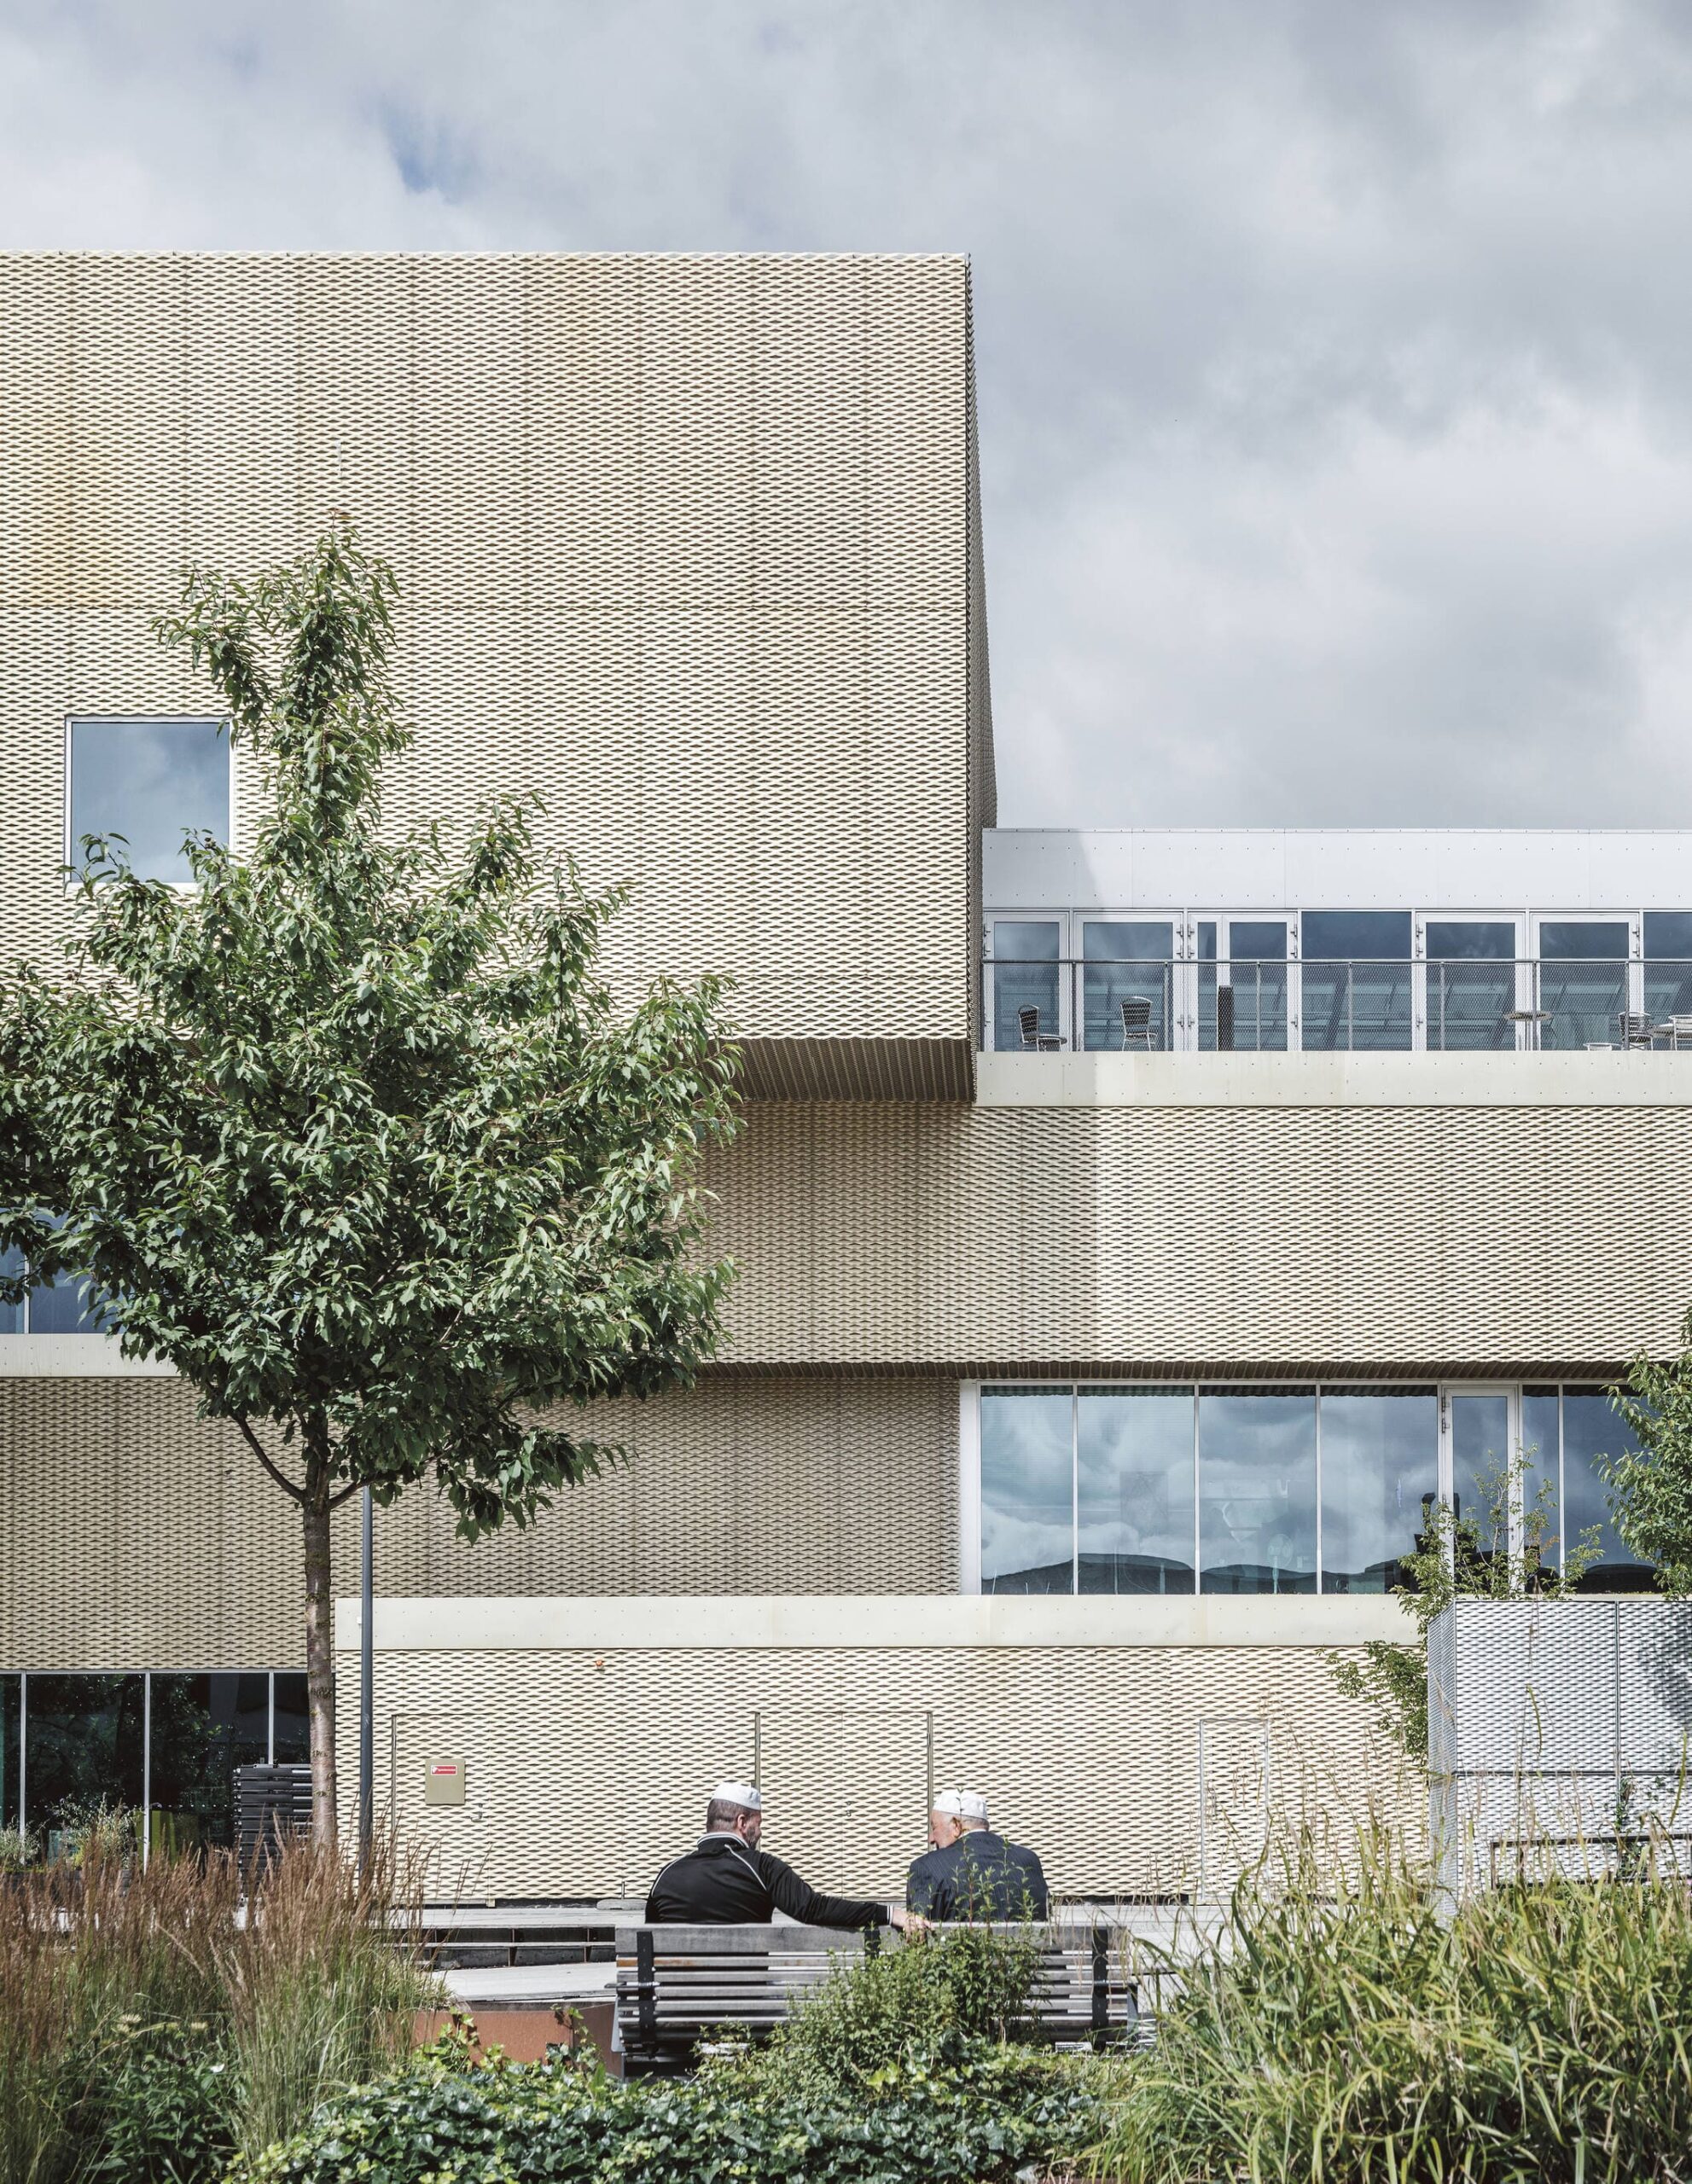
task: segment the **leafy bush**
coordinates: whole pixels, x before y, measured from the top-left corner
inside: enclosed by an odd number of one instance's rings
[[[1483,1896],[1442,1922],[1422,1878],[1377,1854],[1339,1899],[1319,1893],[1314,1870],[1295,1872],[1284,1892],[1271,1893],[1260,1874],[1238,1890],[1222,1931],[1177,1973],[1154,2051],[1124,2065],[1111,2129],[1090,2158],[1096,2173],[1133,2184],[1177,2184],[1209,2178],[1443,2180],[1443,2184],[1606,2183],[1686,2176],[1692,2136],[1692,1900],[1679,1883],[1531,1884]]]
[[[195,2184],[222,2175],[233,2152],[230,2068],[226,2050],[211,2038],[213,2029],[207,2021],[151,2024],[132,2018],[119,2025],[98,2082],[96,2129],[78,2177],[92,2184]]]
[[[982,2045],[1004,2043],[1026,1998],[1035,1967],[1033,1947],[1011,1927],[993,1930],[968,1927],[836,1965],[830,1975],[764,2045],[748,2049],[716,2066],[724,2083],[784,2091],[804,2100],[881,2098],[898,2093],[913,2068],[961,2071],[978,2066]]]
[[[805,2179],[808,2184],[897,2184],[902,2180],[996,2180],[1072,2153],[1099,2128],[1100,2110],[1076,2072],[1067,2081],[1055,2065],[1035,2095],[1022,2080],[1001,2081],[987,2053],[964,2074],[928,2070],[910,2056],[896,2097],[817,2102],[730,2083],[712,2073],[699,2081],[617,2081],[567,2065],[474,2064],[462,2036],[448,2033],[402,2074],[330,2103],[294,2143],[236,2166],[239,2184],[334,2184],[355,2175],[364,2184],[414,2184],[432,2176],[509,2183],[697,2184],[712,2178]]]

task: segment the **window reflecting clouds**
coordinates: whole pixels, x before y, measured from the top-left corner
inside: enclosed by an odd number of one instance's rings
[[[1191,1593],[1194,1589],[1194,1524],[1195,1401],[1192,1390],[1083,1390],[1077,1403],[1079,1589],[1084,1593]]]
[[[1065,1390],[991,1390],[984,1394],[981,1414],[981,1582],[983,1592],[1067,1593],[1073,1590],[1073,1400]]]
[[[1510,1464],[1513,1408],[1520,1402],[1520,1443],[1529,1460],[1523,1504],[1548,1482],[1555,1534],[1600,1525],[1604,1557],[1584,1581],[1586,1590],[1649,1590],[1651,1573],[1631,1561],[1612,1527],[1597,1458],[1627,1446],[1624,1426],[1602,1391],[1578,1388],[1448,1389],[1451,1478],[1441,1482],[1440,1394],[1433,1386],[1211,1387],[1096,1385],[985,1388],[980,1397],[980,1581],[984,1592],[1185,1594],[1381,1594],[1409,1580],[1404,1565],[1427,1536],[1429,1507],[1443,1496],[1491,1542],[1490,1508]]]
[[[1654,1590],[1650,1567],[1638,1563],[1615,1529],[1608,1502],[1607,1484],[1598,1467],[1598,1458],[1630,1452],[1637,1445],[1605,1392],[1565,1388],[1561,1401],[1563,1528],[1567,1544],[1577,1544],[1588,1527],[1597,1526],[1602,1559],[1581,1580],[1581,1590]]]
[[[183,718],[148,720],[102,717],[76,719],[70,724],[69,862],[79,868],[84,860],[84,837],[122,835],[126,841],[113,845],[138,877],[184,884],[192,879],[182,842],[186,831],[206,832],[225,842],[230,832],[230,758],[228,740],[216,720]]]
[[[1314,1592],[1316,1589],[1316,1413],[1314,1391],[1278,1390],[1200,1393],[1201,1588],[1206,1593]]]
[[[1427,1531],[1428,1515],[1438,1493],[1438,1397],[1435,1389],[1390,1391],[1323,1390],[1320,1414],[1323,1591],[1381,1593],[1404,1581],[1403,1564]]]

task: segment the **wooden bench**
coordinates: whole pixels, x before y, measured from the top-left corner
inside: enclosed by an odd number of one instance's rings
[[[793,1925],[678,1925],[618,1927],[615,2011],[619,2040],[627,2075],[685,2070],[700,2040],[720,2030],[763,2038],[786,2019],[796,2002],[827,1980],[836,1966],[878,1949],[904,1945],[896,1931],[852,1931]],[[1026,1929],[1039,1951],[1023,2030],[1029,2037],[1066,2044],[1103,2045],[1132,2038],[1138,2023],[1137,1990],[1123,1962],[1124,1937],[1106,1925],[1048,1925]]]

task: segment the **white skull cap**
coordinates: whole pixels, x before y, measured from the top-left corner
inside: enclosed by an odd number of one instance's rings
[[[718,1783],[711,1793],[711,1802],[731,1805],[755,1812],[761,1811],[762,1806],[761,1794],[758,1788],[744,1782],[724,1781]]]
[[[936,1794],[932,1809],[934,1812],[951,1817],[986,1821],[988,1815],[987,1801],[984,1795],[947,1788]]]

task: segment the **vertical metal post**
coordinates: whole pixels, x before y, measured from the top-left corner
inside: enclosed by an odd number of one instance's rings
[[[361,1874],[367,1869],[373,1829],[374,1744],[373,1682],[373,1496],[368,1484],[361,1493],[361,1589],[358,1820],[358,1857]]]
[[[1092,1930],[1090,1958],[1091,1985],[1090,2028],[1095,2048],[1102,2046],[1108,2029],[1108,1960],[1109,1931],[1103,1924],[1096,1924]]]
[[[143,1873],[147,1870],[150,1855],[151,1815],[151,1671],[143,1673],[142,1794],[142,1866]]]
[[[29,1676],[26,1671],[20,1675],[18,1749],[18,1821],[20,1833],[26,1836],[28,1821],[26,1770],[27,1731],[27,1693]]]

